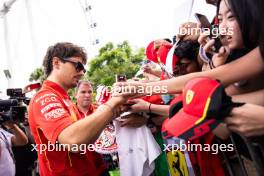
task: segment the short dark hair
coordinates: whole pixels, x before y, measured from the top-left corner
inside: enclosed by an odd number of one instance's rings
[[[88,80],[82,80],[78,81],[76,88],[76,92],[77,92],[79,88],[82,84],[91,85],[89,86],[93,87],[93,83]]]
[[[84,48],[73,44],[68,42],[62,42],[58,43],[54,44],[56,45],[51,46],[48,48],[43,62],[44,72],[46,76],[49,76],[53,69],[52,65],[52,61],[54,57],[57,57],[62,60],[70,57],[81,57],[84,63],[86,63],[87,59],[87,55]]]
[[[179,59],[186,58],[190,60],[197,60],[198,51],[199,47],[199,43],[198,42],[194,42],[190,40],[185,40],[187,41],[180,41],[177,47],[175,48],[174,53]]]

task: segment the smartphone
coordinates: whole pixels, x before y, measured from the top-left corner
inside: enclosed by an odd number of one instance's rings
[[[116,82],[124,82],[128,79],[126,79],[126,75],[122,74],[118,74],[120,75],[116,75]]]
[[[220,38],[218,36],[214,35],[213,34],[214,29],[218,28],[219,27],[215,25],[211,25],[211,24],[205,15],[199,14],[200,13],[195,13],[194,15],[197,20],[201,25],[202,30],[205,31],[206,29],[209,30],[210,33],[209,38],[212,39],[212,37],[215,41],[213,50],[216,52],[218,52],[222,45]]]

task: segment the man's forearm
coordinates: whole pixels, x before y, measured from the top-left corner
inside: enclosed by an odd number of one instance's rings
[[[58,139],[59,143],[64,144],[68,144],[73,145],[78,144],[76,145],[84,144],[93,143],[98,137],[107,124],[113,120],[113,113],[109,106],[103,105],[105,106],[100,106],[93,114],[89,115],[89,117],[82,119],[74,123],[66,128],[59,134]],[[114,101],[109,100],[107,103],[114,108],[115,108],[119,105]]]

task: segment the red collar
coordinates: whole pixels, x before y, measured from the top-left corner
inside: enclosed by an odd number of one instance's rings
[[[43,84],[42,88],[45,89],[53,89],[53,90],[58,92],[59,93],[63,96],[63,98],[67,99],[71,99],[70,98],[66,91],[58,84],[54,82],[47,80],[46,79],[43,83]]]
[[[95,108],[94,105],[91,104],[89,107],[89,109],[87,113],[87,115],[88,115],[94,112]]]
[[[82,116],[87,116],[91,114],[96,110],[96,106],[92,104],[89,106],[89,108],[86,114],[85,114],[82,112],[81,112],[79,108],[77,108],[80,114],[84,115]],[[76,107],[78,107],[77,104]]]

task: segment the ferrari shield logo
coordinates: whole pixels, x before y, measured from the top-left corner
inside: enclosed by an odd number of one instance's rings
[[[194,92],[192,90],[188,90],[186,96],[186,104],[190,104],[191,103],[194,96]]]
[[[171,151],[167,153],[167,159],[169,167],[169,169],[171,176],[189,176],[188,171],[188,167],[186,163],[184,152],[180,151]]]
[[[175,149],[174,146],[181,146],[182,144],[187,145],[185,141],[179,138],[173,137],[169,138],[164,140],[165,144],[170,145],[169,148],[168,152],[167,150],[166,153],[167,161],[170,174],[170,176],[195,176],[194,171],[190,158],[189,154],[187,150],[183,150],[179,148],[180,150]]]

